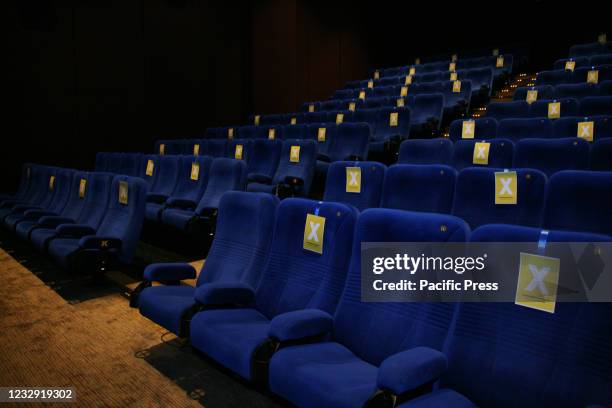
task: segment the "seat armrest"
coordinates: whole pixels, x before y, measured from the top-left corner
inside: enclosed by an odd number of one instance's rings
[[[201,304],[207,306],[232,305],[248,305],[254,300],[254,289],[249,285],[242,282],[220,282],[216,283],[201,284],[196,290],[195,299]]]
[[[143,274],[144,280],[151,282],[156,281],[178,281],[188,279],[194,279],[196,276],[196,271],[194,267],[187,263],[158,263],[154,264],[151,264],[146,267]]]
[[[44,216],[39,219],[38,223],[40,227],[45,228],[55,228],[62,224],[69,224],[74,223],[73,219],[67,217],[57,216]]]
[[[198,203],[192,200],[181,198],[169,197],[166,202],[167,206],[175,208],[188,209],[192,209],[196,207]]]
[[[165,203],[168,197],[167,195],[151,193],[147,193],[147,194],[146,198],[147,202],[151,202],[161,204]]]
[[[320,335],[324,335],[330,332],[333,326],[333,317],[327,312],[317,309],[305,309],[284,313],[277,316],[272,319],[269,330],[269,337],[282,342],[302,339]]]
[[[79,241],[79,246],[84,249],[112,250],[116,250],[120,249],[122,245],[122,241],[120,239],[113,237],[108,237],[93,235],[88,235],[82,237]]]
[[[411,349],[394,354],[383,360],[378,370],[377,383],[379,389],[390,391],[396,395],[400,395],[436,381],[447,369],[447,359],[445,355],[439,351],[426,347],[416,347]]]
[[[78,238],[89,235],[95,235],[96,230],[88,225],[82,224],[62,224],[57,227],[56,231],[58,235],[58,238],[65,237],[69,237]]]

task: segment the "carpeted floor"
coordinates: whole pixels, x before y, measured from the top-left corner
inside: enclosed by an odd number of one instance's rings
[[[278,407],[278,402],[253,389],[202,357],[195,355],[189,346],[179,348],[172,335],[164,336],[165,343],[160,339],[164,330],[141,316],[136,309],[129,309],[127,300],[118,291],[105,291],[77,302],[69,302],[0,248],[0,386],[28,386],[51,387],[72,386],[76,388],[77,406],[138,407]]]

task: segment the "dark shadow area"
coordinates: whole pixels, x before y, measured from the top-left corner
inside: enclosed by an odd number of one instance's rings
[[[184,344],[177,338],[163,342],[151,348],[137,352],[135,357],[144,359],[149,364],[184,390],[190,398],[197,401],[208,408],[231,408],[235,407],[272,408],[287,406],[284,402],[252,388],[242,379],[222,368],[212,361],[194,350],[188,343]]]

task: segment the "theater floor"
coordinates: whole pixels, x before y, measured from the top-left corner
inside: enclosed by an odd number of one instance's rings
[[[261,407],[279,406],[276,402],[248,387],[193,352],[189,346],[180,347],[172,335],[164,335],[165,343],[160,340],[164,330],[139,315],[137,310],[129,308],[127,300],[116,290],[78,302],[66,300],[4,250],[0,248],[0,274],[2,281],[0,288],[0,386],[75,387],[78,406],[109,406],[113,407],[142,406],[184,407],[204,405],[208,407],[254,406]]]

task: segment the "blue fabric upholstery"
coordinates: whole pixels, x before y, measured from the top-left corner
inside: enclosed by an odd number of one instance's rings
[[[464,221],[451,216],[384,209],[369,209],[362,213],[357,224],[351,263],[346,285],[334,318],[333,336],[330,341],[282,348],[272,356],[269,369],[269,383],[272,391],[300,407],[361,407],[376,391],[380,371],[379,366],[393,366],[396,354],[420,346],[442,350],[449,326],[455,311],[454,305],[447,303],[392,302],[361,302],[361,285],[360,248],[361,242],[425,242],[466,241],[470,231]],[[404,377],[404,384],[416,379]]]
[[[612,171],[612,138],[597,140],[592,146],[591,150],[590,161],[590,169],[600,171]]]
[[[467,168],[459,172],[457,179],[452,213],[466,221],[472,228],[491,223],[504,223],[531,226],[540,226],[546,186],[546,175],[537,170],[527,169],[516,169],[517,175],[517,204],[495,204],[495,172],[503,171],[501,169],[485,168]]]
[[[577,137],[578,133],[578,123],[592,121],[594,126],[593,133],[593,140],[597,140],[603,138],[612,137],[612,115],[600,115],[602,116],[582,117],[566,117],[555,120],[553,126],[553,131],[554,137],[560,138],[561,137]]]
[[[581,231],[612,235],[612,173],[567,170],[556,173],[549,180],[546,203],[542,227],[550,229]]]
[[[278,199],[272,195],[240,192],[228,192],[221,198],[215,236],[204,265],[197,281],[198,286],[219,282],[240,282],[256,287],[260,279],[267,257],[271,239]],[[190,334],[180,332],[182,315],[195,304],[194,289],[183,289],[178,296],[176,286],[154,286],[143,290],[139,296],[138,302],[141,314],[178,335],[186,336]],[[177,276],[187,276],[190,269],[182,264],[175,266],[164,264],[164,277]],[[145,271],[145,279],[160,277],[153,270],[161,268],[151,264]]]
[[[528,91],[535,90],[537,91],[537,99],[542,100],[553,99],[555,96],[555,88],[551,85],[538,85],[540,86],[524,87],[520,87],[515,90],[513,98],[514,101],[526,101],[527,97]]]
[[[583,83],[577,84],[567,84],[557,85],[555,94],[556,98],[574,98],[578,100],[588,96],[598,96],[599,90],[598,86],[593,84]]]
[[[277,168],[281,153],[282,143],[280,140],[266,140],[254,140],[251,159],[248,164],[247,171],[247,178],[249,182],[252,181],[262,180],[270,182]]]
[[[410,107],[411,115],[410,114],[411,131],[418,130],[428,123],[434,124],[434,128],[439,129],[442,118],[444,107],[444,95],[440,94],[424,94],[420,95],[416,95],[413,102]]]
[[[445,355],[440,351],[426,347],[416,347],[392,355],[383,361],[379,368],[377,383],[379,389],[388,390],[396,395],[400,395],[415,389],[430,382],[435,381],[447,370],[447,361]]]
[[[244,190],[246,179],[246,164],[242,161],[225,158],[217,158],[213,160],[210,170],[208,183],[195,211],[198,214],[202,214],[203,209],[212,208],[218,208],[220,200],[224,193],[231,191],[240,191]]]
[[[535,118],[541,117],[545,118],[548,117],[549,109],[549,103],[554,102],[560,102],[560,117],[570,116],[574,116],[578,114],[579,108],[579,102],[574,98],[561,98],[563,99],[544,100],[540,100],[533,102],[530,106],[529,116]]]
[[[484,117],[480,118],[474,119],[475,127],[474,134],[474,138],[480,140],[486,140],[495,138],[497,135],[498,122],[494,118]],[[450,126],[449,137],[452,142],[462,139],[462,129],[464,120],[460,119],[453,121]]]
[[[413,211],[447,213],[451,211],[457,173],[453,168],[443,165],[410,165],[398,164],[388,167],[385,179],[381,203],[381,207]]]
[[[570,82],[571,75],[571,71],[567,71],[564,69],[557,69],[559,70],[542,71],[538,72],[536,79],[536,85],[553,85],[564,84]]]
[[[274,339],[280,341],[291,341],[309,338],[316,336],[324,335],[330,332],[333,326],[333,317],[327,312],[317,309],[303,309],[284,313],[273,318],[270,323],[269,336]]]
[[[575,68],[578,68],[588,66],[589,64],[589,58],[587,57],[578,57],[576,58],[566,58],[557,60],[553,65],[553,69],[556,70],[565,70],[566,64],[566,62],[570,61],[574,61],[575,65],[574,69]]]
[[[406,140],[401,143],[397,162],[400,164],[450,164],[453,153],[453,142],[447,139],[441,138],[433,139],[418,139]]]
[[[612,96],[595,96],[591,97],[586,97],[581,100],[580,105],[579,113],[581,116],[600,115],[608,115],[612,114]]]
[[[191,339],[193,346],[248,380],[251,376],[251,357],[254,350],[268,338],[271,319],[284,313],[302,309],[319,309],[329,313],[334,313],[343,286],[353,239],[354,224],[357,216],[356,210],[339,203],[318,202],[302,199],[284,199],[278,207],[270,256],[262,278],[255,294],[255,301],[252,308],[221,310],[205,310],[195,315],[191,324]],[[304,250],[304,231],[307,214],[317,214],[326,219],[321,254]]]
[[[548,138],[552,137],[552,125],[550,120],[546,118],[517,118],[515,119],[504,119],[499,122],[497,137],[508,139],[515,142],[521,139],[530,138]]]
[[[340,161],[330,164],[327,176],[323,200],[341,202],[352,205],[360,211],[369,208],[378,207],[382,192],[383,183],[385,176],[386,167],[380,163],[376,162],[356,162]],[[347,167],[359,167],[361,170],[361,192],[347,192]]]
[[[207,156],[183,156],[180,158],[178,178],[176,186],[170,197],[166,201],[166,207],[178,207],[192,209],[196,206],[205,190],[208,183],[208,179],[213,159]],[[192,179],[192,169],[194,164],[199,165],[199,171],[197,180]]]
[[[352,160],[364,160],[368,157],[369,142],[371,138],[371,129],[368,124],[360,123],[344,123],[337,126],[337,130],[332,137],[327,155],[331,161]],[[322,143],[317,143],[317,148],[321,147]],[[318,154],[324,152],[317,150]]]
[[[476,147],[476,143],[483,142],[479,140],[472,140],[466,139],[455,142],[452,165],[455,169],[460,170],[467,167],[492,167],[507,168],[512,166],[514,150],[514,146],[513,142],[507,139],[498,138],[484,141],[490,143],[488,161],[487,165],[474,163],[474,151]]]
[[[524,139],[518,142],[515,146],[514,167],[531,168],[537,169],[543,172],[549,177],[556,172],[562,170],[584,170],[588,169],[589,157],[589,144],[585,140],[575,137],[571,138],[547,139]]]
[[[514,118],[527,117],[529,113],[529,104],[524,101],[514,101],[512,102],[500,102],[490,103],[487,107],[486,112],[486,116],[499,120],[507,118]]]
[[[196,290],[194,298],[200,304],[207,306],[249,306],[252,302],[254,298],[254,290],[252,286],[247,283],[238,281],[240,282],[212,282],[199,286]]]

